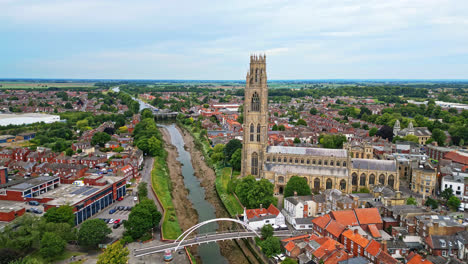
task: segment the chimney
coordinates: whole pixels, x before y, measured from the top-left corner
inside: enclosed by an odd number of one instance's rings
[[[358,229],[355,229],[354,232],[354,234],[358,234]]]
[[[385,240],[383,240],[381,245],[382,251],[387,252],[388,252],[387,245],[387,241]]]
[[[260,204],[260,209],[264,208],[263,207],[263,204]]]
[[[297,197],[297,191],[294,191],[294,197]]]

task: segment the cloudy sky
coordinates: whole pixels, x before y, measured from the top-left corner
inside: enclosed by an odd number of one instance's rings
[[[221,0],[214,1],[196,0],[132,1],[106,0],[0,0],[0,78],[87,78],[152,79],[244,79],[248,66],[249,54],[262,51],[267,54],[269,79],[384,78],[413,79],[468,79],[468,0],[316,0],[312,1],[290,0]]]

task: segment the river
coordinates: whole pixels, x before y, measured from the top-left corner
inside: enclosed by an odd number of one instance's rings
[[[206,199],[204,189],[201,185],[199,179],[195,176],[192,164],[190,153],[185,150],[184,146],[185,146],[183,138],[179,131],[173,123],[169,125],[160,125],[165,128],[166,128],[171,136],[171,142],[176,148],[179,155],[177,159],[182,165],[182,174],[184,178],[184,183],[189,192],[188,198],[191,202],[198,215],[198,221],[199,223],[207,220],[216,218],[215,209]],[[216,243],[211,243],[209,244],[204,244],[199,246],[197,250],[200,257],[203,263],[229,263],[221,254],[219,245]],[[218,225],[215,223],[211,223],[202,227],[198,230],[198,234],[216,232]]]

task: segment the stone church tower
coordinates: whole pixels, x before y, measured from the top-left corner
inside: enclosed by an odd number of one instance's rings
[[[244,108],[243,131],[242,167],[242,177],[250,175],[261,178],[264,161],[264,155],[268,140],[267,136],[268,128],[268,93],[267,86],[266,63],[266,55],[260,56],[255,55],[250,57],[250,69],[246,77],[246,82]]]

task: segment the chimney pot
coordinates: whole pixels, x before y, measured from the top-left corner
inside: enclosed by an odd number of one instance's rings
[[[297,197],[297,191],[294,191],[294,196]]]
[[[263,207],[263,204],[260,204],[260,209],[264,208]]]
[[[354,234],[358,234],[358,230],[356,228],[354,231]]]

